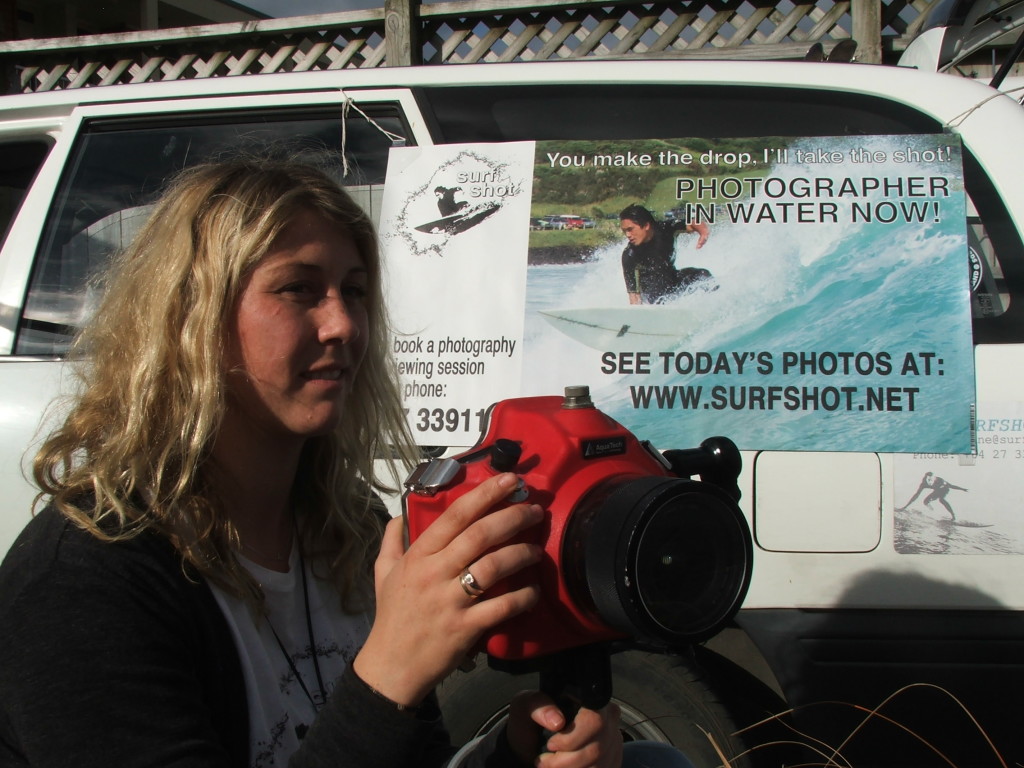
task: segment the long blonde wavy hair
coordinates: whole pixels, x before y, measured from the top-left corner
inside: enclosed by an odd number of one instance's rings
[[[118,540],[151,530],[163,535],[200,574],[259,607],[263,594],[233,554],[239,538],[210,485],[208,458],[225,409],[224,331],[245,277],[298,212],[313,210],[351,234],[368,270],[369,345],[337,431],[307,441],[291,495],[300,523],[302,550],[337,587],[346,610],[364,609],[381,529],[381,511],[372,491],[390,490],[374,473],[374,458],[413,458],[388,341],[390,334],[381,288],[381,263],[376,233],[366,213],[325,173],[301,162],[239,157],[192,167],[174,180],[131,245],[114,260],[104,279],[105,294],[92,320],[76,340],[72,353],[80,383],[63,424],[48,437],[36,455],[33,472],[41,492],[36,502],[47,499],[72,521],[103,540]]]

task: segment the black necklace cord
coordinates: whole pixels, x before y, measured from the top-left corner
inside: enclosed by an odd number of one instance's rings
[[[268,625],[288,665],[306,696],[317,712],[326,701],[327,695],[318,659],[309,600],[308,581],[306,571],[305,562],[300,549],[299,556],[299,562],[303,588],[304,605],[308,640],[320,698],[318,703],[311,693],[298,669],[270,619],[269,614],[265,617]]]

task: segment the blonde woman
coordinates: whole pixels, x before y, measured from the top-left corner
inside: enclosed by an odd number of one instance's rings
[[[0,765],[151,766],[442,766],[452,754],[432,690],[459,662],[484,631],[532,607],[536,585],[492,597],[471,595],[458,578],[467,567],[484,588],[537,563],[538,548],[508,541],[542,519],[538,506],[500,504],[517,482],[510,473],[480,485],[452,507],[405,552],[399,519],[387,524],[375,498],[374,457],[409,442],[388,350],[376,236],[366,216],[328,176],[304,164],[238,159],[187,170],[162,198],[139,237],[109,272],[103,304],[75,347],[82,380],[62,426],[47,439],[35,459],[35,476],[46,504],[14,545],[0,572]],[[464,764],[534,764],[558,768],[618,764],[621,750],[615,711],[582,712],[570,726],[552,702],[534,693],[515,699],[507,728],[472,749]],[[541,744],[541,727],[560,732]]]

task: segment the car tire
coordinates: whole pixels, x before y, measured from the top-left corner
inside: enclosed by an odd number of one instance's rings
[[[749,768],[754,764],[745,756],[743,742],[733,735],[739,726],[692,661],[681,656],[631,651],[612,656],[613,699],[621,708],[621,727],[624,741],[648,740],[672,744],[681,750],[697,768],[714,768],[723,764],[722,755],[729,759],[731,768]],[[467,672],[457,671],[440,686],[438,693],[446,725],[455,744],[461,744],[489,730],[504,719],[509,701],[516,692],[539,687],[537,674],[514,675],[490,669],[481,657],[475,668]]]

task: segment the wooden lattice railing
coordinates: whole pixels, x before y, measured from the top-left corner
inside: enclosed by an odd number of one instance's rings
[[[584,0],[524,4],[511,0],[468,0],[421,5],[408,0],[387,0],[383,9],[147,32],[0,43],[0,60],[9,93],[105,85],[261,73],[405,65],[557,60],[593,57],[801,59],[813,43],[821,43],[827,52],[835,43],[852,38],[858,43],[857,61],[880,64],[906,46],[935,0],[778,0],[666,0],[655,2]]]
[[[889,50],[897,50],[911,37],[932,4],[931,0],[917,2],[857,0],[850,2],[773,2],[769,0],[746,0],[742,2],[686,2],[608,3],[601,0],[586,0],[569,5],[562,3],[497,10],[493,6],[484,18],[478,13],[452,13],[456,6],[467,7],[463,2],[424,7],[419,11],[425,63],[503,62],[591,57],[662,56],[717,58],[802,58],[812,43],[821,41],[826,48],[859,32],[866,43],[885,41]]]

